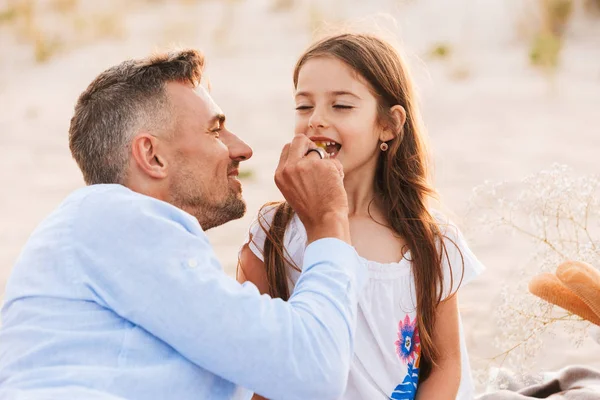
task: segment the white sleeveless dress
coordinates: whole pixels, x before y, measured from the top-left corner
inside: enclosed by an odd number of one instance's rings
[[[410,253],[403,259],[396,263],[385,264],[363,259],[368,268],[369,278],[364,290],[359,299],[355,340],[355,354],[349,375],[347,387],[342,400],[414,399],[418,384],[420,347],[418,333],[416,329],[416,302],[414,281],[411,272]],[[440,225],[445,235],[457,244],[463,257],[452,242],[445,240],[449,258],[444,260],[444,297],[456,291],[460,282],[461,287],[481,273],[484,268],[471,251],[462,235],[454,225],[445,223]],[[289,257],[301,268],[307,239],[306,232],[299,218],[295,215],[288,226],[284,238],[284,245]],[[458,400],[470,400],[474,399],[474,390],[467,351],[461,325],[460,340],[462,368]],[[252,237],[249,247],[258,258],[264,261],[263,250],[266,235],[256,219],[249,230]],[[261,215],[261,223],[269,228],[274,215],[275,207],[265,209]],[[287,272],[291,292],[301,273],[296,270],[290,267]],[[464,258],[464,276],[462,267]]]

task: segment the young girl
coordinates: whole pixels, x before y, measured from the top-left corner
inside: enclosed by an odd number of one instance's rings
[[[429,208],[428,201],[434,193],[428,173],[428,155],[411,79],[401,58],[391,45],[373,36],[358,34],[341,34],[315,43],[299,58],[294,73],[296,112],[295,132],[304,134],[343,165],[350,212],[349,217],[353,245],[369,269],[369,281],[359,301],[355,339],[355,356],[343,399],[473,399],[473,391],[466,349],[461,331],[456,292],[459,286],[480,273],[482,266],[469,249],[459,231]],[[286,203],[264,205],[250,231],[250,241],[241,249],[238,281],[252,281],[261,292],[287,300],[299,276],[306,242],[306,233],[299,219]]]

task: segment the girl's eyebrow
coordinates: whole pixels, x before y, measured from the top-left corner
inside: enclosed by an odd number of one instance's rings
[[[333,91],[327,93],[334,96],[338,96],[347,95],[352,96],[358,99],[361,99],[361,97],[352,92],[348,91]]]
[[[311,94],[309,92],[303,91],[299,91],[301,92],[296,92],[295,97],[295,98],[302,97],[311,97]]]
[[[352,96],[358,99],[361,99],[361,97],[352,92],[340,90],[341,91],[331,91],[327,92],[327,95],[334,96],[338,96],[347,95]],[[304,91],[300,91],[295,94],[295,98],[302,97],[312,97],[312,93]]]

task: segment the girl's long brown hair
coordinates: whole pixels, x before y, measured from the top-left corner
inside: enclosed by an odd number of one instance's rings
[[[378,119],[382,126],[396,126],[397,136],[388,143],[389,149],[381,154],[375,174],[375,188],[383,209],[387,211],[387,222],[406,242],[409,250],[417,297],[417,324],[421,345],[420,379],[425,381],[439,357],[439,352],[432,339],[436,321],[436,309],[444,296],[442,258],[448,256],[440,226],[428,208],[428,200],[436,194],[430,183],[428,168],[428,154],[413,86],[406,67],[400,56],[391,45],[374,36],[361,34],[340,34],[322,40],[312,45],[299,59],[295,67],[293,78],[296,88],[300,70],[307,61],[316,57],[334,57],[348,65],[368,82],[378,102]],[[290,297],[286,267],[298,268],[286,254],[284,246],[285,231],[294,214],[290,206],[284,202],[277,205],[270,228],[261,218],[267,205],[259,212],[259,224],[267,235],[264,247],[264,259],[270,294],[286,300]],[[393,105],[401,105],[406,111],[406,121],[403,127],[397,127],[389,110]]]

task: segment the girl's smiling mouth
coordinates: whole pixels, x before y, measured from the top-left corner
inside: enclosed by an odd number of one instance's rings
[[[330,158],[335,158],[338,154],[341,149],[342,145],[332,140],[325,138],[324,139],[318,138],[311,138],[315,145],[325,150],[328,154]]]

